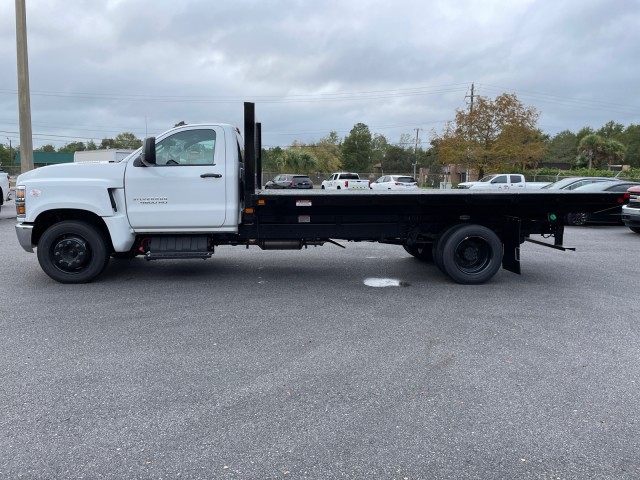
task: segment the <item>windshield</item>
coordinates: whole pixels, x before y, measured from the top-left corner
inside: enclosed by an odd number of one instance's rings
[[[599,182],[615,182],[621,180],[614,178],[590,177],[586,178],[576,177],[567,178],[542,187],[542,188],[547,189],[567,189],[572,190],[581,187],[585,185],[594,183]]]
[[[484,177],[480,180],[478,181],[483,182],[489,182],[497,176],[495,175],[491,175]]]
[[[416,181],[414,178],[407,176],[400,176],[402,177],[397,177],[397,182],[406,183],[416,183]]]
[[[639,184],[628,183],[620,182],[605,182],[602,181],[583,185],[575,189],[579,191],[605,191],[609,190],[617,192],[625,192],[628,188]]]
[[[567,178],[565,179],[557,181],[541,188],[545,189],[561,189],[572,183],[573,183],[579,179],[577,178]]]

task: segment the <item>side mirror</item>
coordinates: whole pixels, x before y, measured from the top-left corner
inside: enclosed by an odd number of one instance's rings
[[[140,158],[142,163],[146,166],[154,166],[156,163],[156,158],[155,137],[146,137],[143,143],[143,147]]]

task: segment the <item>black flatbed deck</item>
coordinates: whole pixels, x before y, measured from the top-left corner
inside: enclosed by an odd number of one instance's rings
[[[614,193],[539,190],[475,191],[466,189],[394,191],[364,190],[256,190],[247,205],[253,209],[253,213],[246,215],[244,223],[251,230],[250,234],[259,238],[315,238],[366,239],[379,241],[383,238],[405,240],[417,230],[422,237],[434,237],[450,225],[461,223],[472,223],[486,226],[497,232],[503,230],[506,220],[518,222],[521,234],[550,233],[562,227],[564,217],[570,212],[592,212],[619,207],[624,201],[624,194]]]

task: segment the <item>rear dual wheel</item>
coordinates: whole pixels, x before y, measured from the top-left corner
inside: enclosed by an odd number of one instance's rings
[[[480,284],[484,283],[493,277],[501,267],[503,254],[503,247],[502,242],[495,232],[482,225],[464,224],[452,227],[443,234],[437,242],[434,248],[434,261],[440,270],[456,282],[462,284]]]

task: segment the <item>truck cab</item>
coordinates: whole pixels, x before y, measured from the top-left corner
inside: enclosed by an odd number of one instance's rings
[[[230,125],[188,125],[171,130],[157,138],[155,144],[155,158],[144,158],[141,152],[131,158],[126,168],[124,189],[129,223],[135,232],[149,232],[214,231],[237,232],[240,212],[241,170],[238,166],[242,164],[239,133]]]

